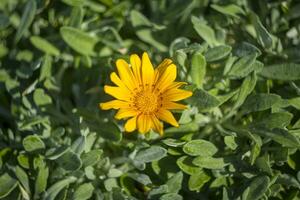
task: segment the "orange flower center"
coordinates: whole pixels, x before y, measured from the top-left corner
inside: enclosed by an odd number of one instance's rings
[[[136,95],[134,99],[134,103],[137,109],[143,113],[146,114],[150,114],[158,110],[158,109],[161,105],[161,99],[158,94],[157,94],[152,91],[143,90],[138,92],[137,91]]]

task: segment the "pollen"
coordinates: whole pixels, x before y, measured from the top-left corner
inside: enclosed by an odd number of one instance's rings
[[[151,91],[147,91],[141,90],[143,91],[138,92],[135,97],[134,100],[136,108],[142,113],[145,114],[152,114],[156,111],[158,110],[161,105],[161,99],[158,95]]]

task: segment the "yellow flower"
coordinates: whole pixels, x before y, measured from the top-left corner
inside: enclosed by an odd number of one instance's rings
[[[151,129],[163,135],[163,124],[160,120],[164,121],[176,127],[179,126],[176,120],[170,110],[175,109],[185,109],[186,106],[175,102],[192,96],[192,92],[181,89],[178,88],[186,83],[184,82],[174,82],[177,74],[176,66],[170,59],[166,59],[155,69],[154,69],[147,53],[143,53],[142,58],[135,54],[130,56],[130,65],[124,59],[117,59],[116,64],[119,76],[114,72],[110,74],[111,81],[117,86],[104,86],[104,92],[117,99],[103,103],[99,103],[102,110],[115,109],[119,109],[115,116],[116,119],[120,119],[129,118],[125,124],[125,129],[127,132],[131,132],[137,129],[141,133],[146,133]]]

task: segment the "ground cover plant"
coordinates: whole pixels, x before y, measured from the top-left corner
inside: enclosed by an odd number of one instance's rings
[[[0,0],[0,199],[38,199],[55,200],[70,199],[83,200],[87,199],[110,200],[134,199],[191,200],[203,199],[242,200],[270,199],[295,200],[300,198],[300,62],[300,2],[293,0],[156,0]],[[126,113],[122,115],[100,104],[114,99],[106,93],[105,85],[113,85],[110,73],[118,73],[116,63],[120,58],[136,67],[130,59],[133,54],[138,55],[133,60],[148,55],[155,69],[165,59],[170,59],[176,67],[169,70],[178,77],[174,81],[188,83],[179,87],[188,94],[183,98],[174,98],[187,107],[172,104],[174,118],[159,116],[164,123],[153,121],[152,125],[127,123],[133,115]],[[151,101],[146,100],[139,104],[148,112],[153,112]],[[113,96],[121,96],[122,92],[113,92]]]

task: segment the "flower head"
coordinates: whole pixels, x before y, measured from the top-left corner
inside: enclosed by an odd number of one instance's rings
[[[117,99],[103,103],[99,103],[102,110],[115,109],[119,109],[115,116],[116,119],[124,119],[129,118],[125,125],[125,129],[127,132],[131,132],[137,129],[141,133],[145,133],[152,129],[161,134],[163,133],[163,124],[161,120],[166,122],[178,128],[178,124],[170,110],[177,109],[185,109],[187,106],[175,102],[192,96],[192,92],[181,89],[178,88],[186,83],[184,82],[175,82],[177,73],[176,66],[170,59],[166,59],[155,69],[154,69],[147,53],[143,53],[142,58],[135,54],[130,56],[130,65],[124,59],[117,59],[116,64],[118,75],[114,72],[110,74],[111,81],[117,86],[107,86],[106,84],[103,91]]]

